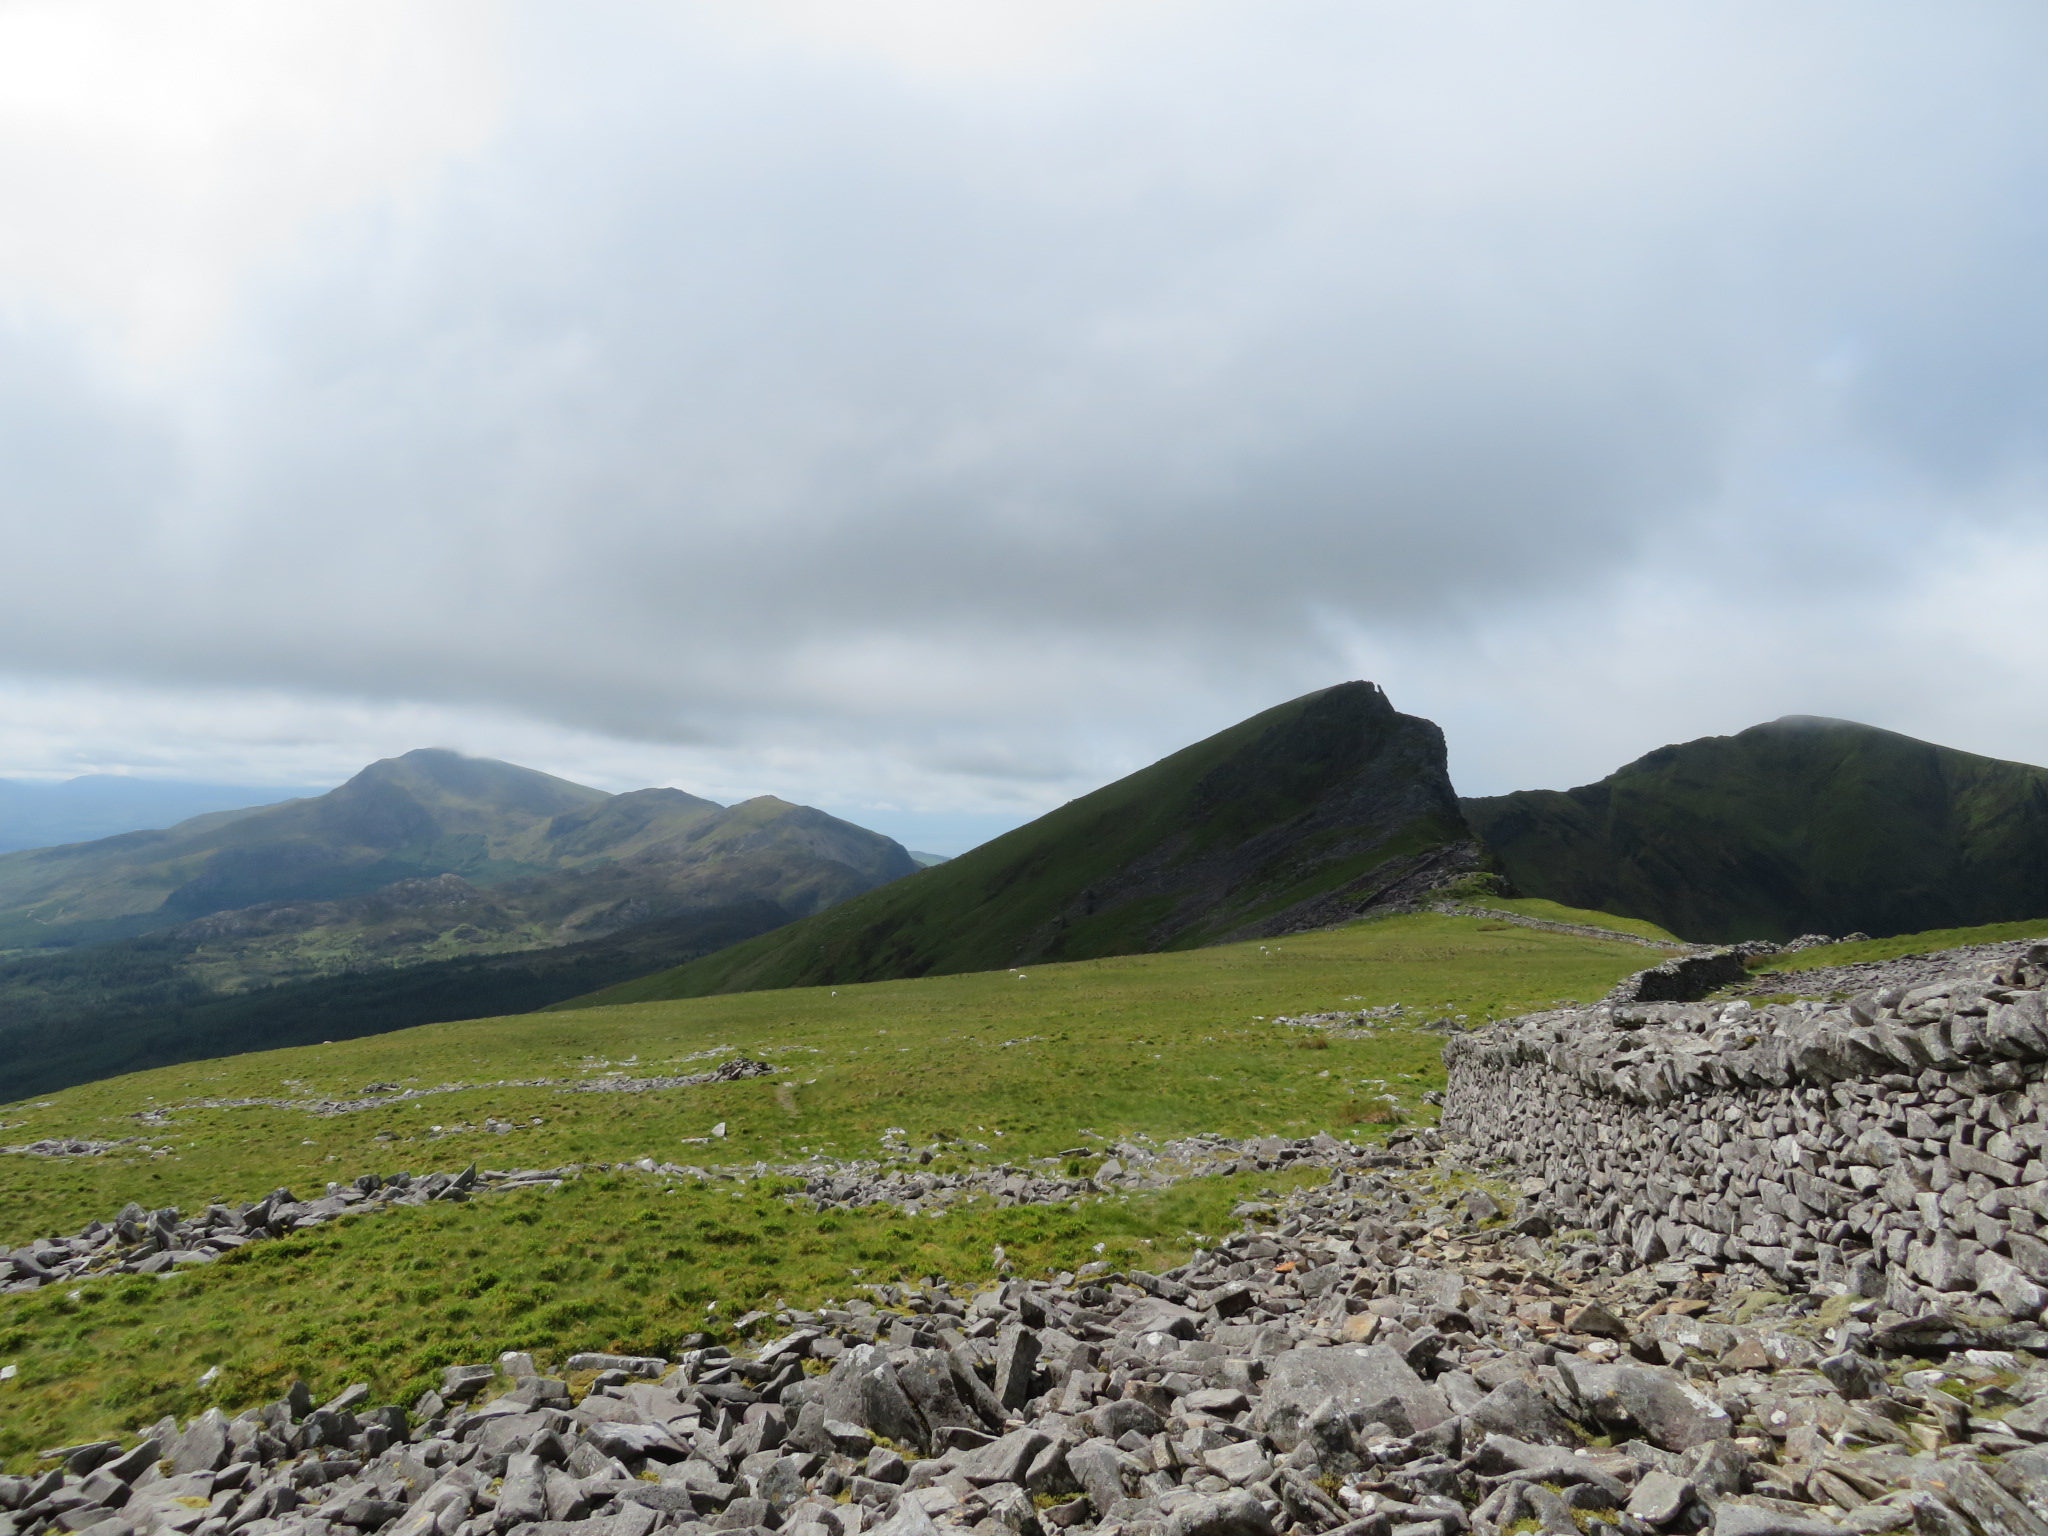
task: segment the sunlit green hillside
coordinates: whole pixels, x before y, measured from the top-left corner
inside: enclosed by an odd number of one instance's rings
[[[0,1109],[6,1145],[60,1136],[130,1144],[96,1157],[0,1156],[0,1239],[71,1231],[136,1199],[148,1207],[253,1199],[281,1184],[306,1197],[367,1172],[665,1161],[724,1170],[884,1154],[883,1132],[900,1127],[913,1147],[940,1142],[933,1169],[1002,1164],[1092,1168],[1110,1139],[1192,1133],[1384,1136],[1393,1117],[1432,1119],[1420,1095],[1443,1082],[1435,1018],[1482,1019],[1598,993],[1658,957],[1641,946],[1541,931],[1491,918],[1395,917],[1264,943],[861,986],[756,993],[439,1025],[334,1044],[226,1058],[102,1081]],[[552,1357],[580,1347],[659,1349],[779,1296],[794,1304],[903,1274],[987,1275],[996,1242],[1030,1268],[1094,1256],[1170,1268],[1197,1232],[1222,1230],[1234,1201],[1277,1180],[1256,1172],[1066,1207],[976,1208],[936,1219],[882,1210],[817,1214],[782,1200],[776,1180],[664,1183],[630,1168],[537,1192],[353,1218],[162,1279],[124,1275],[0,1299],[0,1361],[20,1367],[0,1388],[0,1452],[11,1455],[207,1405],[244,1406],[302,1373],[321,1389],[364,1378],[385,1398],[416,1394],[439,1365],[520,1344]],[[574,1091],[606,1074],[642,1078],[697,1073],[738,1053],[782,1067],[773,1077],[634,1093]],[[1277,1015],[1404,1006],[1359,1039],[1276,1023]],[[335,1116],[316,1112],[320,1100],[359,1098],[372,1083],[448,1091]]]

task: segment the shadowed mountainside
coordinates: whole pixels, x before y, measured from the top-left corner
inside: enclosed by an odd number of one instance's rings
[[[1182,948],[1322,926],[1413,896],[1485,865],[1446,776],[1443,736],[1433,722],[1397,713],[1377,685],[1354,681],[1291,701],[1188,748],[940,866],[718,955],[584,999],[589,1004],[895,978]]]
[[[210,989],[191,960],[195,941],[161,933],[107,946],[0,958],[0,1000],[5,1002],[5,1024],[0,1026],[0,1066],[13,1094],[27,1097],[132,1071],[248,1051],[343,1040],[436,1022],[522,1013],[719,950],[787,923],[791,914],[771,902],[752,901],[669,914],[581,943],[354,971],[225,994]],[[91,989],[89,1005],[66,983],[80,980]]]
[[[1553,901],[1647,919],[1693,941],[1785,940],[1807,932],[1893,934],[2025,919],[2048,914],[2048,770],[1968,754],[1857,723],[1793,715],[1737,733],[1659,748],[1595,784],[1566,791],[1528,791],[1464,801],[1464,811],[1518,890]]]

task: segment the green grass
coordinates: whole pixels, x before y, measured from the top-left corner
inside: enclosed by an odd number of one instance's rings
[[[1443,1081],[1439,1038],[1416,1029],[1304,1048],[1303,1032],[1268,1023],[1272,1016],[1401,1002],[1413,1011],[1483,1018],[1598,994],[1646,960],[1640,947],[1431,914],[1364,922],[1282,940],[941,978],[756,993],[435,1025],[350,1041],[187,1064],[86,1085],[0,1110],[10,1144],[53,1135],[109,1140],[142,1134],[171,1156],[122,1155],[72,1162],[6,1158],[0,1192],[0,1235],[70,1230],[131,1200],[183,1206],[375,1172],[459,1166],[475,1158],[498,1167],[641,1159],[730,1162],[873,1155],[883,1130],[900,1125],[918,1142],[950,1135],[977,1161],[1044,1154],[1074,1146],[1080,1134],[1311,1131],[1344,1124],[1362,1092],[1395,1091],[1408,1100]],[[325,1120],[291,1108],[177,1109],[193,1098],[353,1096],[372,1081],[424,1086],[534,1077],[581,1079],[604,1060],[635,1076],[694,1072],[710,1063],[688,1058],[724,1045],[790,1069],[776,1078],[651,1094],[583,1094],[550,1087],[477,1087]],[[522,1125],[516,1133],[432,1133],[431,1126],[481,1125],[488,1115]],[[731,1132],[717,1147],[686,1145],[722,1120]],[[170,1124],[144,1125],[131,1117],[150,1109],[170,1110]]]
[[[1937,930],[1850,943],[1821,946],[1780,957],[1769,957],[1757,968],[1760,973],[1795,972],[1855,963],[1886,960],[1968,946],[2034,938],[2048,939],[2048,917],[2024,921]]]
[[[1197,1181],[1166,1192],[1079,1207],[985,1207],[935,1218],[880,1211],[813,1213],[761,1185],[681,1183],[672,1189],[640,1174],[595,1175],[556,1191],[520,1192],[467,1204],[401,1208],[250,1248],[216,1264],[161,1279],[131,1276],[11,1298],[0,1326],[0,1358],[21,1361],[21,1376],[0,1386],[0,1457],[19,1470],[41,1449],[221,1406],[235,1412],[303,1377],[320,1397],[362,1380],[384,1401],[408,1402],[437,1383],[441,1365],[490,1361],[503,1349],[530,1349],[546,1367],[581,1349],[676,1352],[695,1331],[732,1339],[731,1322],[757,1306],[808,1306],[854,1295],[859,1284],[942,1275],[972,1281],[993,1279],[997,1243],[1022,1274],[1070,1268],[1100,1257],[1119,1267],[1166,1269],[1182,1261],[1198,1233],[1212,1240],[1236,1228],[1229,1214],[1234,1201],[1315,1181],[1306,1171]],[[221,1374],[204,1388],[197,1378],[214,1366]]]
[[[1650,958],[1637,946],[1428,913],[1359,923],[1284,940],[940,978],[716,997],[459,1023],[136,1073],[0,1108],[1,1138],[144,1136],[152,1148],[75,1161],[0,1157],[0,1239],[70,1231],[133,1200],[191,1210],[213,1199],[251,1199],[282,1183],[304,1197],[362,1173],[658,1160],[705,1165],[877,1155],[883,1131],[901,1126],[915,1145],[945,1138],[940,1169],[1021,1161],[1132,1134],[1384,1134],[1365,1117],[1391,1092],[1414,1120],[1434,1118],[1419,1095],[1443,1084],[1440,1035],[1412,1026],[1347,1040],[1273,1024],[1273,1016],[1404,1003],[1412,1016],[1490,1017],[1598,995]],[[661,1349],[714,1316],[775,1294],[796,1303],[904,1272],[984,1279],[997,1241],[1022,1269],[1144,1250],[1170,1268],[1194,1231],[1220,1233],[1250,1180],[1200,1181],[1169,1192],[1052,1210],[962,1211],[940,1218],[794,1212],[762,1188],[688,1184],[664,1195],[650,1177],[591,1176],[561,1191],[369,1215],[167,1279],[115,1278],[0,1299],[0,1359],[21,1365],[19,1380],[0,1384],[0,1446],[12,1454],[204,1405],[246,1406],[301,1372],[321,1390],[361,1376],[385,1394],[415,1391],[435,1365],[527,1345],[549,1354],[596,1346]],[[602,1062],[635,1076],[700,1071],[721,1046],[788,1067],[776,1077],[637,1095],[483,1085],[505,1078],[581,1078]],[[471,1085],[410,1104],[321,1119],[294,1108],[189,1108],[195,1098],[341,1096],[378,1082]],[[195,1380],[211,1364],[225,1368],[209,1398]],[[505,1136],[477,1129],[489,1115],[521,1126]],[[694,1143],[723,1120],[725,1140]]]
[[[1619,916],[1609,913],[1565,906],[1545,899],[1483,897],[1474,904],[1507,910],[1525,916],[1549,921],[1601,928],[1675,945],[1684,943],[1672,933],[1646,920]]]

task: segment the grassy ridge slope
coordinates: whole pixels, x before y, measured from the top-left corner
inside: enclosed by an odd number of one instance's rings
[[[1354,682],[1306,696],[1251,718],[948,862],[733,950],[587,999],[592,1005],[743,990],[847,983],[1182,948],[1336,922],[1429,879],[1477,867],[1480,860],[1445,773],[1443,735],[1431,722],[1396,713],[1378,687]]]
[[[0,1054],[12,1092],[38,1095],[99,1078],[244,1051],[344,1040],[453,1019],[528,1012],[724,948],[785,924],[791,915],[771,902],[744,902],[665,916],[583,943],[361,970],[221,995],[195,980],[189,942],[157,934],[111,946],[0,961],[0,997],[16,1003],[0,1036]],[[89,1015],[90,1028],[79,1028],[79,1014]]]
[[[1823,945],[1781,956],[1768,957],[1753,966],[1758,974],[1788,974],[1866,962],[1883,961],[1965,947],[2027,939],[2048,939],[2048,917],[2031,920],[1938,930],[1854,942]]]
[[[1667,930],[1653,923],[1594,910],[1570,907],[1539,898],[1506,898],[1487,896],[1480,899],[1479,904],[1485,907],[1503,909],[1524,916],[1546,921],[1608,929],[1661,943],[1677,945],[1682,942]]]
[[[1785,940],[1804,932],[1896,934],[2020,919],[2048,912],[2048,770],[1967,754],[1852,722],[1790,717],[1741,732],[1658,749],[1595,784],[1563,792],[1532,791],[1464,801],[1464,810],[1518,889],[1559,902],[1643,918],[1694,941]]]
[[[1275,1015],[1404,1003],[1413,1017],[1501,1015],[1600,993],[1653,957],[1638,946],[1432,914],[1378,919],[1275,941],[833,989],[768,992],[430,1026],[371,1038],[165,1068],[0,1107],[9,1144],[55,1136],[140,1141],[93,1158],[0,1157],[0,1233],[16,1242],[109,1215],[129,1200],[188,1209],[289,1185],[304,1197],[365,1172],[661,1159],[730,1165],[876,1155],[891,1126],[921,1143],[948,1136],[939,1165],[1013,1163],[1127,1135],[1374,1133],[1388,1095],[1419,1118],[1423,1091],[1442,1086],[1439,1034],[1399,1024],[1353,1040],[1282,1026]],[[904,1274],[986,1275],[991,1244],[1001,1242],[1026,1266],[1073,1263],[1104,1241],[1113,1260],[1169,1267],[1195,1231],[1218,1232],[1232,1202],[1273,1175],[1085,1206],[906,1219],[894,1211],[810,1216],[761,1187],[719,1183],[663,1194],[651,1180],[633,1175],[582,1181],[559,1192],[369,1218],[251,1249],[247,1259],[153,1279],[92,1279],[77,1289],[0,1298],[0,1357],[22,1368],[0,1391],[0,1454],[220,1405],[238,1409],[300,1374],[321,1391],[361,1378],[387,1400],[417,1393],[438,1365],[511,1346],[655,1348],[780,1294],[795,1303]],[[586,1080],[602,1071],[652,1075],[698,1071],[736,1051],[786,1067],[774,1077],[641,1094],[495,1085],[510,1079]],[[289,1105],[355,1094],[374,1081],[452,1091],[333,1117]]]

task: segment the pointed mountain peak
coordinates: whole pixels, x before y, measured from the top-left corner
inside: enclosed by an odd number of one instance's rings
[[[910,880],[888,885],[781,931],[642,983],[633,999],[882,979],[1184,947],[1326,925],[1427,893],[1482,868],[1485,862],[1447,780],[1443,735],[1432,722],[1396,712],[1382,688],[1350,681],[1267,710]]]

